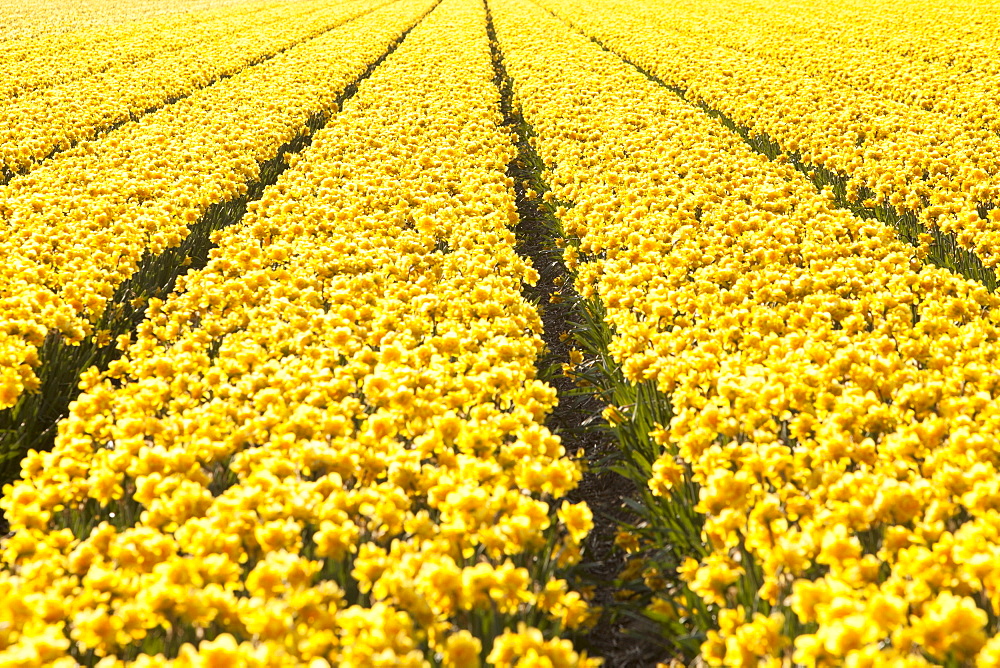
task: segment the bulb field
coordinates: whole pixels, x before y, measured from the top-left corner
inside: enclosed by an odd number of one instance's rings
[[[151,666],[689,667],[1000,667],[1000,4],[994,0],[685,0],[26,0],[0,9],[0,667]]]

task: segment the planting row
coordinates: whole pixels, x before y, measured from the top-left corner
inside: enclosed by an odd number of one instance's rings
[[[261,178],[260,170],[287,142],[308,133],[336,110],[341,94],[432,6],[431,0],[403,0],[364,16],[205,89],[96,141],[58,156],[43,167],[0,188],[0,253],[6,260],[0,272],[0,310],[6,315],[0,333],[0,409],[8,409],[6,442],[17,442],[21,410],[49,371],[41,348],[46,341],[61,345],[102,345],[121,333],[107,327],[127,299],[144,300],[151,286],[136,285],[127,296],[117,292],[120,286],[166,250],[180,245],[195,224],[214,225],[220,221],[204,219],[208,212],[221,219],[219,205],[239,201],[250,185]]]
[[[767,160],[710,117],[529,1],[491,2],[497,37],[524,119],[537,134],[533,144],[545,163],[549,200],[569,239],[565,259],[593,313],[601,313],[614,368],[625,380],[612,392],[632,399],[605,412],[630,445],[623,456],[628,474],[645,483],[642,522],[619,542],[637,555],[624,576],[638,581],[632,592],[680,655],[697,647],[709,665],[883,665],[996,664],[1000,651],[996,625],[1000,587],[997,490],[998,356],[1000,302],[981,285],[919,262],[912,248],[896,240],[893,229],[839,209],[792,166]]]
[[[222,78],[235,74],[280,52],[324,33],[383,4],[385,0],[356,0],[352,2],[333,2],[317,8],[310,4],[283,6],[239,16],[220,25],[214,23],[184,32],[196,32],[189,43],[136,61],[113,66],[99,73],[31,92],[0,103],[0,169],[6,176],[32,171],[57,151],[67,149],[196,91]]]
[[[1000,23],[997,19],[999,8],[994,0],[966,0],[944,3],[933,0],[881,0],[876,4],[854,0],[840,0],[819,6],[789,2],[788,8],[796,13],[796,21],[841,37],[841,44],[857,44],[910,56],[914,60],[936,62],[962,70],[974,70],[991,75],[1000,74],[1000,62],[995,57],[995,51],[1000,42]]]
[[[0,99],[10,98],[53,85],[70,81],[103,71],[115,66],[132,64],[147,58],[184,47],[226,32],[226,26],[233,22],[238,23],[259,12],[265,15],[282,6],[288,11],[287,1],[259,0],[236,6],[156,18],[98,29],[84,29],[57,33],[37,38],[10,41],[0,52]]]
[[[847,200],[883,210],[882,214],[909,215],[928,228],[954,235],[959,248],[972,250],[988,268],[1000,261],[1000,188],[1000,137],[990,130],[968,128],[961,120],[916,108],[794,70],[747,53],[711,44],[659,21],[654,8],[647,13],[620,0],[603,0],[585,5],[575,0],[542,0],[544,5],[602,44],[683,93],[686,99],[718,111],[752,136],[759,136],[809,169],[825,171],[832,180],[841,180]]]
[[[71,3],[48,0],[25,0],[17,3],[7,3],[0,8],[0,23],[5,27],[0,36],[0,45],[5,53],[9,47],[20,47],[35,40],[52,39],[58,35],[86,30],[98,33],[129,23],[153,19],[157,17],[201,12],[236,4],[242,0],[172,0],[168,3],[161,0],[125,0],[114,5],[114,11],[108,11],[107,5],[97,2],[77,2]],[[53,39],[53,43],[58,49],[59,39]]]
[[[33,453],[24,461],[24,479],[5,490],[3,505],[15,534],[2,545],[0,662],[73,660],[104,665],[274,665],[513,666],[526,658],[542,665],[593,666],[562,634],[590,622],[589,606],[561,575],[577,563],[592,521],[588,507],[561,499],[580,479],[579,467],[542,423],[557,398],[553,389],[535,378],[541,322],[519,289],[536,274],[513,250],[514,201],[504,170],[515,152],[501,121],[483,5],[475,0],[444,0],[383,63],[239,224],[218,233],[208,266],[184,276],[167,302],[153,304],[126,353],[103,374],[90,370],[52,453]]]
[[[802,73],[916,107],[964,119],[968,127],[1000,131],[1000,71],[992,72],[915,57],[912,53],[884,49],[884,45],[870,46],[849,40],[825,19],[821,19],[809,8],[781,3],[755,4],[732,0],[724,3],[704,3],[686,7],[660,2],[644,6],[645,16],[658,23],[719,45],[745,52],[788,67],[790,77]],[[911,35],[931,42],[942,29],[938,24],[932,33]]]

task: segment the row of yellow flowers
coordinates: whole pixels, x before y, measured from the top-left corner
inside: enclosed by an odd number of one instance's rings
[[[990,268],[1000,262],[1000,209],[993,208],[1000,200],[1000,136],[989,130],[967,128],[962,120],[912,107],[785,68],[781,65],[677,31],[655,18],[657,1],[647,15],[623,0],[583,3],[578,0],[543,0],[541,4],[568,20],[590,36],[671,86],[682,89],[687,99],[717,110],[755,135],[763,135],[807,166],[828,170],[846,181],[847,199],[914,215],[925,225],[955,236],[960,247],[973,250]]]
[[[839,45],[858,44],[874,49],[897,52],[919,60],[953,66],[957,70],[975,70],[992,75],[1000,74],[1000,61],[994,56],[1000,44],[1000,24],[996,20],[999,8],[993,0],[962,0],[946,3],[935,0],[879,0],[875,3],[852,0],[836,0],[822,5],[810,5],[809,19],[804,11],[796,16],[841,37]]]
[[[694,512],[693,534],[656,546],[622,536],[622,546],[670,556],[683,546],[693,550],[687,559],[632,564],[655,598],[647,612],[670,628],[702,633],[701,656],[711,665],[996,666],[1000,660],[1000,516],[998,512],[1000,301],[980,285],[922,263],[886,224],[858,219],[839,208],[790,165],[768,161],[715,121],[531,2],[503,0],[491,4],[497,35],[524,119],[537,131],[535,146],[545,164],[549,193],[571,242],[565,255],[582,296],[600,301],[613,334],[608,348],[630,382],[656,385],[669,417],[647,434],[659,453],[644,469],[662,521]],[[641,403],[605,411],[612,423],[638,422],[652,408]]]
[[[187,11],[177,15],[160,16],[99,28],[85,28],[63,31],[32,38],[8,39],[0,50],[0,101],[9,98],[97,73],[122,64],[129,64],[201,41],[213,31],[258,12],[267,14],[281,7],[288,9],[288,0],[255,0],[233,7],[225,6],[198,11]]]
[[[48,334],[59,335],[73,344],[101,334],[94,329],[118,286],[135,272],[143,258],[179,244],[190,228],[212,205],[240,197],[259,173],[259,164],[274,157],[281,146],[307,131],[306,122],[335,112],[338,97],[432,6],[432,0],[405,0],[370,13],[218,83],[104,137],[60,155],[33,172],[0,188],[0,255],[6,259],[0,270],[0,310],[5,316],[0,332],[0,410],[14,405],[25,392],[37,388],[38,349]],[[360,0],[343,11],[358,13],[370,0]]]
[[[122,0],[114,4],[114,11],[109,12],[106,5],[86,0],[24,0],[0,5],[0,25],[5,26],[0,36],[0,42],[5,52],[8,47],[19,48],[27,44],[47,41],[57,50],[66,43],[59,36],[69,36],[70,40],[86,40],[89,35],[95,35],[130,23],[170,17],[183,19],[184,15],[215,10],[238,3],[242,0]]]
[[[1000,131],[1000,71],[989,71],[918,58],[910,51],[903,52],[846,40],[829,17],[818,17],[811,7],[771,1],[750,4],[735,0],[724,2],[704,2],[682,5],[660,2],[642,7],[642,14],[649,19],[704,40],[788,66],[790,76],[807,75],[923,109],[963,119],[968,127]],[[906,35],[915,41],[933,43],[937,41],[944,27],[936,21],[934,26]],[[998,61],[991,53],[991,62]]]
[[[279,52],[345,23],[387,1],[364,0],[349,2],[330,0],[317,7],[311,4],[259,11],[217,24],[213,23],[194,29],[189,44],[131,63],[123,63],[96,74],[53,86],[0,103],[0,171],[9,174],[30,172],[56,151],[64,150],[181,97],[187,96],[221,78],[235,74]],[[175,31],[178,39],[184,39],[184,32]]]
[[[554,389],[535,378],[541,320],[519,290],[538,275],[513,251],[514,192],[503,171],[515,152],[501,118],[483,5],[475,0],[444,0],[383,63],[237,226],[221,231],[207,268],[186,274],[166,303],[154,303],[124,356],[102,374],[92,369],[51,453],[33,453],[24,461],[24,480],[6,488],[3,501],[14,535],[0,546],[0,665],[44,665],[313,666],[595,666],[560,634],[590,621],[588,604],[558,573],[576,564],[593,521],[588,507],[563,500],[582,473],[543,421],[556,400]]]

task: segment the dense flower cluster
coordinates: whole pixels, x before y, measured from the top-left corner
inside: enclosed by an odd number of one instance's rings
[[[647,584],[665,595],[650,611],[712,625],[701,650],[706,663],[722,666],[789,665],[996,665],[1000,659],[1000,514],[998,510],[1000,435],[1000,300],[981,285],[920,263],[889,227],[839,210],[793,167],[758,155],[720,124],[533,4],[507,0],[491,4],[498,38],[523,116],[538,134],[534,140],[570,241],[565,260],[576,269],[578,291],[603,303],[614,335],[609,348],[631,382],[654,382],[672,408],[672,419],[651,433],[662,450],[650,473],[649,488],[667,504],[683,483],[698,484],[694,510],[704,519],[703,553],[682,563],[676,574],[703,603],[702,608],[682,608],[655,570],[646,572]],[[622,22],[635,44],[652,33]],[[593,22],[615,31],[606,13],[594,12]]]
[[[432,0],[405,0],[379,9],[295,47],[123,127],[101,139],[60,154],[40,168],[0,188],[0,310],[5,316],[0,326],[0,410],[14,405],[23,393],[37,388],[38,349],[48,332],[58,332],[71,344],[93,335],[95,324],[119,285],[132,275],[146,254],[154,255],[179,244],[193,224],[214,204],[240,197],[259,173],[259,164],[273,158],[281,146],[304,132],[307,120],[334,112],[339,96],[433,5]]]
[[[82,42],[102,34],[115,34],[115,28],[134,22],[150,20],[160,17],[182,18],[187,14],[219,9],[242,2],[239,0],[124,0],[115,3],[114,11],[109,11],[103,3],[86,0],[21,0],[21,2],[0,4],[0,25],[4,26],[0,42],[11,49],[6,53],[12,55],[24,48],[33,49],[41,43],[48,41],[54,51],[67,46],[66,37],[72,43]]]
[[[31,39],[9,40],[0,58],[0,100],[104,71],[114,66],[135,63],[143,59],[195,44],[214,34],[225,34],[227,25],[234,21],[239,22],[256,13],[271,14],[283,6],[287,8],[287,0],[254,0],[231,7],[221,7],[198,12],[187,12],[177,16],[156,17],[100,29],[80,30]]]
[[[34,169],[55,151],[66,149],[178,98],[183,97],[223,77],[239,72],[248,66],[353,19],[385,1],[357,0],[348,3],[334,2],[319,8],[304,4],[298,11],[280,6],[270,11],[259,11],[217,24],[196,26],[189,44],[166,50],[134,63],[124,63],[96,74],[49,87],[0,103],[0,170],[10,173],[23,173]]]
[[[168,301],[153,304],[126,354],[103,374],[90,370],[52,453],[33,453],[24,461],[24,479],[5,490],[3,503],[15,533],[0,550],[0,665],[38,665],[91,657],[105,665],[404,666],[595,666],[560,634],[589,622],[589,605],[558,573],[578,562],[593,519],[587,505],[563,500],[582,474],[543,421],[556,400],[554,389],[535,378],[542,322],[519,290],[538,275],[513,250],[516,215],[512,185],[503,172],[515,151],[502,123],[483,6],[474,0],[444,0],[383,63],[237,226],[218,232],[208,267],[184,275]]]
[[[645,16],[671,28],[713,43],[777,62],[789,68],[789,76],[806,74],[920,108],[964,119],[969,127],[1000,131],[1000,73],[994,58],[980,50],[978,60],[959,64],[915,57],[913,46],[886,49],[885,42],[865,43],[843,33],[845,19],[807,7],[767,1],[752,5],[734,0],[683,5],[661,2],[645,5]],[[946,23],[936,16],[933,23],[915,26],[908,31],[895,24],[892,31],[897,37],[904,36],[917,43],[938,44]],[[880,7],[878,14],[885,12],[898,20],[900,7]],[[909,9],[919,10],[919,2]],[[994,43],[1000,32],[995,30]]]
[[[846,179],[847,199],[889,206],[900,213],[912,213],[924,224],[955,235],[959,246],[974,251],[988,267],[1000,262],[1000,202],[1000,137],[990,129],[969,127],[965,120],[929,111],[788,68],[780,63],[727,47],[707,43],[704,38],[677,30],[658,18],[658,0],[645,13],[624,0],[602,0],[596,4],[574,0],[543,0],[542,4],[666,83],[683,90],[687,100],[706,104],[753,133],[766,136],[788,154],[796,154],[806,165],[827,170]]]
[[[909,55],[915,60],[940,63],[954,67],[955,71],[975,70],[991,75],[1000,74],[1000,63],[994,55],[1000,46],[1000,26],[996,23],[997,8],[992,0],[978,0],[946,3],[933,0],[878,0],[877,4],[839,0],[810,7],[808,19],[801,13],[797,19],[824,25],[829,34],[840,37],[839,48],[848,43]]]

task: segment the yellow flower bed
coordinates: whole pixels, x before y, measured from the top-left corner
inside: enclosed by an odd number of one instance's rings
[[[0,99],[4,100],[103,71],[115,66],[133,64],[141,60],[221,36],[256,16],[256,24],[276,19],[289,10],[288,0],[256,0],[231,7],[225,6],[153,18],[100,28],[69,29],[29,39],[9,39],[0,55]]]
[[[240,3],[242,0],[122,0],[114,4],[114,11],[109,12],[106,5],[86,0],[22,0],[16,3],[6,3],[0,7],[0,23],[5,27],[0,37],[0,43],[9,48],[0,58],[15,57],[20,48],[27,46],[32,49],[41,42],[49,42],[55,50],[66,45],[66,36],[72,35],[70,41],[85,40],[92,35],[104,34],[131,23],[161,18],[182,20],[185,15],[222,9]]]
[[[956,72],[975,70],[989,75],[1000,75],[1000,62],[995,55],[1000,43],[1000,25],[995,18],[997,14],[989,1],[975,0],[942,3],[935,0],[878,0],[877,4],[852,0],[839,0],[821,5],[811,5],[807,13],[789,2],[789,8],[796,10],[796,20],[815,25],[825,25],[828,33],[834,33],[842,37],[841,44],[860,45],[874,49],[912,55],[914,61],[934,62],[953,67]]]
[[[766,135],[787,154],[796,154],[806,166],[825,169],[845,179],[848,200],[886,206],[900,214],[912,214],[926,226],[954,235],[958,246],[975,252],[989,268],[1000,262],[1000,194],[1000,138],[992,130],[968,128],[962,120],[916,108],[789,69],[781,65],[677,31],[639,15],[630,3],[614,0],[586,3],[575,0],[543,0],[542,4],[580,27],[583,31],[668,84],[683,90],[686,98],[721,112],[754,135]]]
[[[125,355],[103,374],[92,369],[51,453],[33,453],[24,461],[24,479],[5,489],[3,504],[15,533],[0,550],[0,665],[66,664],[81,658],[104,665],[193,665],[595,666],[561,635],[590,621],[588,605],[560,574],[576,564],[593,521],[587,505],[562,499],[580,480],[581,471],[543,421],[555,402],[555,390],[535,378],[542,322],[519,290],[538,276],[513,250],[514,192],[503,171],[515,152],[501,119],[483,6],[474,0],[444,0],[404,41],[239,224],[218,233],[208,267],[185,274],[167,301],[153,304]]]
[[[998,513],[1000,300],[980,285],[919,262],[912,248],[896,240],[892,228],[842,211],[792,167],[766,160],[713,120],[538,7],[520,0],[490,3],[501,50],[523,115],[538,135],[534,140],[570,243],[565,254],[580,293],[603,304],[613,336],[609,349],[631,383],[654,383],[672,416],[648,435],[660,451],[648,470],[650,494],[665,519],[693,488],[691,503],[704,528],[687,539],[701,550],[675,568],[673,584],[654,568],[636,567],[658,598],[648,612],[704,633],[701,655],[709,665],[964,665],[995,666],[1000,659],[1000,538]],[[595,10],[586,24],[624,33],[639,46],[653,32]],[[639,404],[609,411],[615,424],[636,419],[651,407]],[[648,51],[651,63],[674,63],[662,52]],[[701,603],[689,605],[677,577]],[[632,551],[644,548],[625,537],[619,542]]]
[[[797,6],[782,2],[763,2],[752,6],[737,0],[703,2],[682,6],[675,3],[657,2],[643,5],[641,17],[667,31],[679,31],[689,36],[775,62],[788,68],[787,78],[806,77],[827,80],[841,88],[855,89],[917,108],[964,119],[967,128],[1000,131],[1000,59],[981,48],[978,60],[960,63],[915,57],[920,45],[940,45],[942,33],[958,26],[949,25],[948,17],[938,17],[936,2],[908,2],[904,6],[880,0],[878,13],[894,16],[894,40],[907,42],[891,49],[893,37],[883,35],[886,41],[875,43],[860,41],[855,20],[849,25],[837,12],[817,12],[816,7]],[[923,10],[935,14],[934,23],[900,27],[900,16]],[[966,38],[982,44],[990,36],[970,33]],[[1000,25],[993,24],[992,41],[995,46],[1000,36]],[[847,11],[846,3],[833,2],[827,7]]]
[[[118,287],[135,272],[143,258],[179,244],[190,228],[212,205],[239,198],[259,175],[259,164],[274,157],[281,146],[306,132],[307,121],[334,113],[339,96],[434,4],[432,0],[405,0],[377,10],[203,90],[100,139],[57,156],[43,167],[0,188],[0,271],[0,311],[6,316],[0,327],[0,410],[15,405],[24,392],[37,388],[38,350],[48,333],[59,334],[71,345],[90,337]]]
[[[93,138],[105,130],[135,119],[180,97],[187,96],[221,78],[235,74],[259,61],[347,22],[386,2],[382,0],[358,0],[346,3],[337,1],[320,8],[305,4],[298,8],[279,7],[273,12],[256,12],[219,27],[211,23],[193,43],[178,49],[168,50],[137,62],[112,67],[100,73],[43,89],[0,104],[0,166],[0,172],[23,173],[33,170],[53,153]]]

